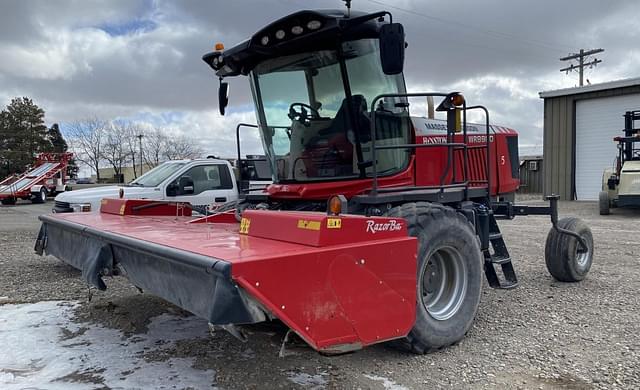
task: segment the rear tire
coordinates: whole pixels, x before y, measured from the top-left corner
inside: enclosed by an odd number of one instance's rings
[[[418,238],[416,323],[407,337],[396,341],[400,346],[413,352],[422,354],[451,345],[461,340],[472,326],[479,304],[482,285],[482,255],[477,237],[471,225],[465,217],[449,207],[425,202],[403,204],[390,210],[386,216],[404,218],[410,235]]]
[[[42,187],[38,193],[34,194],[33,198],[32,199],[32,203],[41,204],[41,203],[45,203],[47,198],[47,192],[46,188]]]
[[[609,215],[610,213],[610,204],[609,195],[607,191],[601,191],[599,194],[599,214],[602,215]]]
[[[550,274],[556,279],[563,282],[575,282],[583,280],[589,271],[592,264],[594,249],[592,233],[590,229],[582,220],[573,217],[569,217],[558,220],[558,227],[578,233],[586,242],[587,246],[587,251],[581,249],[577,239],[567,234],[560,233],[552,227],[549,232],[547,237],[545,249],[545,259],[547,268]]]
[[[2,204],[3,205],[15,205],[16,201],[16,198],[10,197],[8,198],[4,198],[0,200],[0,201]]]

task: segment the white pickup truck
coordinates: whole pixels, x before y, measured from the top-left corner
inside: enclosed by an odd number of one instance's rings
[[[237,182],[230,163],[226,160],[208,159],[200,160],[178,160],[168,161],[147,172],[130,183],[125,185],[96,187],[62,193],[56,196],[53,212],[57,213],[72,212],[85,212],[99,210],[101,198],[117,198],[122,187],[124,198],[165,200],[173,201],[188,202],[197,210],[202,210],[211,205],[237,200],[239,192]]]

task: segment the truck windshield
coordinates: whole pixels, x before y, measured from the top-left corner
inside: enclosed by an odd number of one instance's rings
[[[187,163],[181,162],[166,162],[161,164],[129,183],[129,185],[133,186],[150,187],[155,187],[159,185],[185,165]]]
[[[342,51],[352,99],[346,99],[344,82],[340,66],[340,56],[337,51],[326,50],[292,55],[267,60],[257,66],[251,75],[263,144],[276,182],[307,181],[362,177],[362,173],[358,165],[357,146],[359,141],[363,162],[369,161],[371,153],[370,107],[373,99],[380,94],[405,93],[403,75],[385,75],[381,69],[377,39],[365,39],[343,43]],[[409,125],[407,106],[395,104],[401,99],[385,99],[376,104],[376,143],[388,145],[407,144]],[[406,167],[408,160],[408,151],[401,149],[380,150],[377,156],[378,172],[384,175],[394,173]],[[364,173],[368,175],[371,171],[370,165]]]

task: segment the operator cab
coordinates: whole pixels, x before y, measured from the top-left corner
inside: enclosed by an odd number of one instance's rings
[[[371,157],[372,110],[375,110],[376,145],[390,145],[408,144],[411,126],[405,97],[387,97],[376,100],[375,108],[371,105],[380,94],[406,94],[401,62],[404,55],[404,35],[401,25],[385,22],[386,11],[374,14],[352,13],[348,16],[342,11],[302,11],[279,20],[259,31],[251,39],[223,52],[218,51],[204,56],[204,60],[215,69],[220,78],[242,74],[249,75],[263,146],[276,183],[289,183],[370,177],[373,163]],[[380,176],[395,174],[407,168],[410,154],[407,149],[386,149],[377,152],[377,171]]]

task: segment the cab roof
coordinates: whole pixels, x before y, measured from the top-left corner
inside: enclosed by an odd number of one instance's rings
[[[317,50],[335,49],[339,42],[367,38],[377,38],[383,21],[378,19],[390,14],[385,11],[369,14],[362,12],[352,11],[349,17],[343,10],[302,10],[277,20],[258,31],[250,38],[224,51],[216,51],[205,54],[202,59],[216,71],[217,76],[224,77],[242,75],[246,75],[262,61],[271,58]],[[308,24],[313,21],[321,22],[318,28],[312,29],[308,28]],[[296,35],[291,32],[294,26],[301,26],[303,31]],[[284,37],[279,39],[274,35],[279,31],[284,32]],[[266,43],[262,40],[266,37]]]

